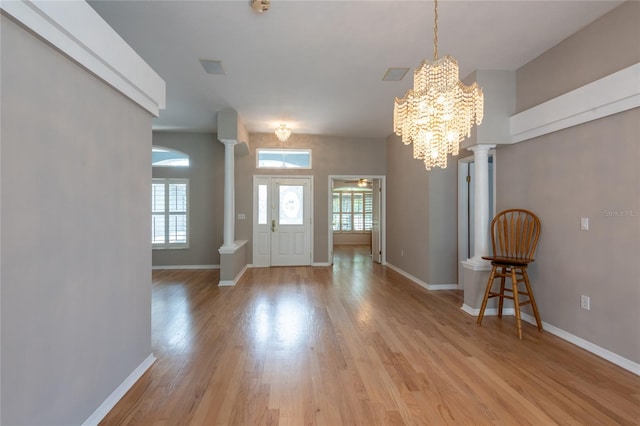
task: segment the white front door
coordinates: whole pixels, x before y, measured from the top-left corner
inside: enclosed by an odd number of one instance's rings
[[[312,219],[311,194],[312,178],[300,178],[266,177],[254,178],[254,266],[288,266],[311,265],[311,225]]]

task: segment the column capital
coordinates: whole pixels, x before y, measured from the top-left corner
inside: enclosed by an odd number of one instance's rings
[[[226,146],[230,145],[232,146],[238,144],[238,141],[234,139],[217,139]]]
[[[478,144],[467,148],[466,149],[474,152],[475,153],[486,151],[488,151],[496,147],[496,144]]]

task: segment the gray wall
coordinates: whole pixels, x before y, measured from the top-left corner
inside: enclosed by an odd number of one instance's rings
[[[153,144],[180,150],[190,156],[190,168],[153,167],[153,178],[189,178],[189,249],[153,249],[152,266],[183,265],[220,265],[220,256],[218,250],[223,244],[224,158],[224,145],[218,141],[215,134],[174,132],[153,132]]]
[[[2,425],[79,424],[88,418],[117,386],[151,354],[151,253],[149,235],[151,116],[143,110],[3,15],[1,22],[1,115],[1,262],[1,381]]]
[[[253,210],[252,205],[253,175],[309,175],[314,177],[314,228],[314,262],[321,263],[328,261],[328,234],[329,230],[328,203],[328,175],[386,175],[385,146],[385,139],[351,138],[294,134],[283,144],[272,134],[251,134],[249,155],[236,158],[235,170],[236,192],[236,213],[244,213],[247,220],[236,220],[236,240],[250,240],[247,248],[248,262],[252,264],[252,232]],[[256,148],[299,148],[312,149],[312,170],[282,170],[256,169]]]
[[[450,157],[448,167],[444,170],[435,168],[427,172],[422,161],[413,159],[412,145],[404,145],[398,136],[392,135],[387,140],[387,261],[393,265],[429,284],[454,284],[458,282],[457,273],[457,161],[460,157]]]
[[[499,147],[497,155],[497,210],[514,207],[529,208],[539,215],[542,225],[542,233],[535,261],[531,268],[531,277],[542,320],[633,361],[640,361],[640,192],[640,108],[587,123],[514,145]],[[640,19],[640,2],[627,2],[517,71],[517,92],[520,109],[537,104],[639,61]],[[591,296],[591,311],[580,309],[580,294]],[[590,231],[580,231],[580,217],[590,217]]]
[[[549,50],[517,71],[517,96],[516,107],[519,112],[582,86],[638,62],[640,55],[640,24],[640,3],[633,0],[625,3]]]

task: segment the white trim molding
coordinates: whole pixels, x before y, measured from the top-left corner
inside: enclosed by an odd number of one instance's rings
[[[220,280],[218,286],[221,287],[228,287],[235,286],[239,281],[246,271],[247,271],[248,267],[246,264],[243,268],[236,276],[233,280]]]
[[[150,354],[104,401],[85,421],[82,425],[85,426],[89,426],[98,425],[116,404],[151,366],[156,360],[154,355]]]
[[[462,311],[470,315],[475,317],[479,316],[480,310],[479,308],[473,308],[467,304],[463,304],[461,308]],[[485,311],[484,316],[498,316],[498,308],[486,308]],[[514,308],[503,308],[503,315],[515,315]]]
[[[621,112],[640,106],[640,62],[536,106],[510,117],[510,134],[512,143],[516,143]]]
[[[152,266],[152,270],[213,270],[220,269],[220,265],[160,265],[156,266]]]
[[[385,265],[396,272],[412,281],[424,288],[430,291],[443,290],[458,290],[458,284],[429,284],[410,274],[404,271],[396,266],[389,263],[386,263]]]
[[[604,359],[622,368],[640,376],[640,364],[636,363],[617,354],[561,329],[546,322],[542,321],[543,326],[543,330],[552,334],[591,353]],[[475,309],[465,304],[460,309],[470,315],[478,317],[480,309]],[[536,326],[536,321],[534,317],[521,311],[521,320]],[[485,310],[485,316],[496,316],[498,312],[498,308],[489,308]],[[504,308],[503,315],[515,315],[514,308]]]
[[[636,363],[617,354],[570,333],[543,321],[542,322],[544,330],[558,337],[575,345],[604,359],[639,376],[640,376],[640,364]],[[521,319],[536,326],[536,322],[534,317],[528,314],[521,312]]]
[[[100,16],[86,1],[65,1],[59,2],[22,0],[24,1],[0,1],[0,8],[15,19],[107,83],[155,116],[159,116],[159,110],[165,107],[166,86],[163,80]]]

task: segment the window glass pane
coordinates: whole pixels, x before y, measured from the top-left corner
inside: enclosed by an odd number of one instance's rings
[[[333,193],[333,212],[340,212],[340,193],[334,192]]]
[[[372,193],[366,193],[364,194],[365,200],[365,211],[368,212],[372,212],[373,210],[373,200]]]
[[[370,230],[372,229],[373,218],[373,214],[371,213],[365,213],[364,220],[364,224],[365,230],[369,231]]]
[[[172,167],[188,167],[190,164],[188,155],[182,152],[175,150],[159,146],[152,146],[152,166],[157,167],[157,166]]]
[[[356,213],[362,213],[363,211],[363,194],[357,193],[358,194],[353,194],[353,211]]]
[[[279,185],[279,225],[303,225],[303,185]]]
[[[347,193],[343,193],[342,196],[342,212],[347,212],[347,213],[351,212],[351,194]]]
[[[339,231],[340,229],[340,214],[338,213],[334,213],[333,216],[333,220],[332,229],[335,231]]]
[[[311,169],[311,150],[278,149],[258,149],[257,158],[258,163],[257,168],[276,168],[280,169],[301,168]]]
[[[152,244],[161,244],[165,243],[165,219],[164,215],[152,215]]]
[[[165,189],[165,185],[161,183],[153,183],[152,186],[152,212],[164,212],[165,208],[165,195],[164,191]]]
[[[186,184],[169,184],[169,212],[186,212],[187,201]]]
[[[343,214],[341,220],[341,230],[344,231],[350,231],[352,230],[351,223],[351,215],[349,214]]]
[[[353,219],[353,227],[355,231],[363,231],[364,229],[364,219],[362,214],[354,214]]]
[[[261,184],[258,187],[258,224],[262,225],[267,224],[267,214],[268,210],[267,197],[267,185]]]
[[[182,214],[177,215],[169,215],[169,243],[186,243],[187,239],[186,229],[186,215]]]

